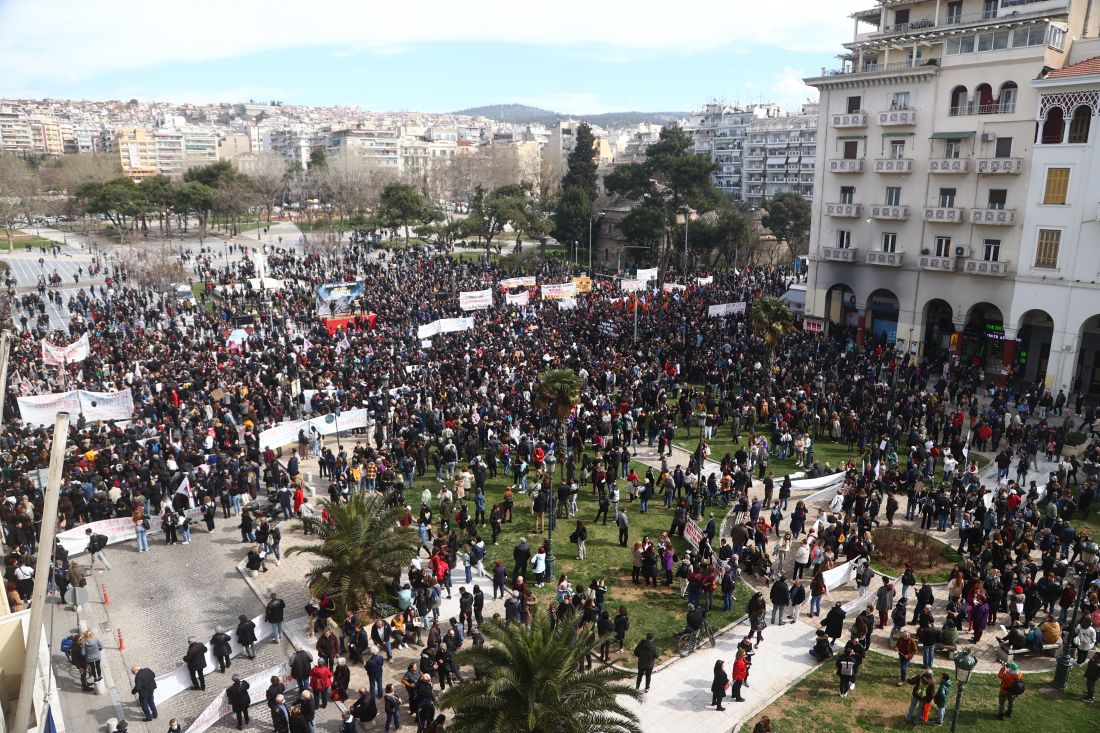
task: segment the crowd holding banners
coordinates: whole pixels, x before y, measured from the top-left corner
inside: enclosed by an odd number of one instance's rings
[[[990,426],[989,445],[1020,451],[1051,440],[1059,450],[1066,431],[1061,421],[1020,418],[1009,406],[1040,399],[1033,393],[993,389],[985,406],[976,397],[985,377],[977,367],[934,352],[921,364],[900,361],[885,343],[858,344],[854,330],[835,326],[827,337],[794,330],[772,354],[746,319],[756,297],[784,293],[789,276],[774,267],[715,274],[710,285],[693,284],[677,294],[657,293],[643,303],[615,301],[607,288],[579,294],[566,263],[542,263],[543,295],[573,298],[572,310],[541,301],[522,309],[496,309],[481,317],[464,319],[453,294],[472,281],[505,281],[508,274],[489,262],[460,262],[409,247],[376,261],[359,245],[348,245],[339,257],[278,252],[268,255],[268,270],[289,284],[282,291],[246,290],[223,293],[208,312],[127,284],[78,292],[69,302],[71,338],[89,334],[91,353],[85,361],[42,371],[38,337],[23,330],[12,345],[13,392],[46,393],[59,376],[73,389],[112,392],[129,389],[135,402],[129,425],[80,417],[72,423],[60,513],[67,526],[98,520],[184,510],[187,499],[174,490],[187,476],[197,503],[248,498],[294,485],[296,470],[276,463],[273,448],[259,444],[263,430],[303,418],[302,394],[311,389],[314,414],[367,410],[359,451],[325,449],[322,465],[339,493],[355,469],[372,462],[382,474],[424,477],[436,458],[446,468],[482,457],[527,462],[552,451],[578,474],[607,472],[601,459],[646,441],[667,449],[675,430],[701,410],[704,434],[754,435],[750,448],[720,458],[723,473],[738,474],[740,494],[751,494],[746,472],[795,447],[797,437],[828,435],[864,453],[842,494],[843,520],[837,524],[861,531],[895,493],[924,507],[932,477],[950,453],[960,465],[970,436]],[[9,551],[5,572],[22,565],[34,548],[42,492],[26,476],[46,464],[48,431],[18,419],[9,399],[0,441],[3,476],[0,514]],[[1070,488],[1063,482],[1050,494],[1062,502],[1049,526],[1027,499],[1010,515],[1006,495],[988,530],[1003,532],[1000,539],[967,535],[975,580],[1017,552],[1021,541],[1054,535],[1039,564],[1012,565],[1010,576],[1031,587],[1054,547],[1066,543],[1065,524],[1096,486],[1086,479]],[[550,418],[532,403],[537,375],[548,368],[573,368],[585,386],[562,447]],[[342,281],[360,283],[377,317],[373,330],[362,317],[331,334],[317,310],[317,288]],[[978,513],[974,484],[964,469],[930,496]],[[248,339],[231,350],[225,340],[235,317],[245,313],[275,314],[256,323]],[[247,257],[228,274],[199,263],[199,273],[210,286],[250,277],[253,269]],[[686,472],[700,472],[707,442],[702,441]],[[636,345],[626,335],[636,314],[645,338]],[[705,317],[713,305],[740,305],[721,319]],[[14,319],[24,311],[37,315],[36,303],[16,301]]]

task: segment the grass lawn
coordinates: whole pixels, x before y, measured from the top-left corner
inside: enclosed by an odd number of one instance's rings
[[[477,263],[481,262],[485,255],[484,251],[474,252],[466,251],[464,252],[449,252],[448,256],[456,260],[464,262],[472,262]],[[494,253],[489,254],[489,261],[493,263],[497,262],[500,258]]]
[[[13,245],[15,251],[23,250],[30,251],[37,247],[48,247],[57,244],[52,240],[34,235],[16,233],[13,237]]]
[[[954,548],[943,544],[940,549],[941,560],[935,567],[925,570],[915,569],[915,573],[918,579],[923,579],[933,584],[946,582],[950,577],[955,564],[961,562],[961,558]],[[888,575],[892,577],[898,577],[903,572],[903,568],[891,566],[872,556],[870,564],[871,568],[875,573]]]
[[[894,658],[872,653],[867,656],[857,678],[857,689],[846,698],[839,698],[835,663],[826,662],[741,728],[741,733],[749,733],[763,714],[769,716],[774,731],[785,733],[849,733],[912,730],[904,719],[911,697],[912,686],[896,686],[898,667]],[[1054,673],[1024,674],[1026,692],[1015,701],[1013,717],[1005,721],[997,721],[998,699],[998,678],[991,674],[974,674],[966,687],[959,716],[959,729],[972,733],[987,733],[1009,731],[1057,731],[1061,733],[1082,733],[1096,731],[1100,722],[1100,710],[1094,705],[1079,701],[1085,690],[1082,670],[1075,668],[1071,671],[1069,687],[1063,694],[1048,687]],[[952,674],[953,685],[943,728],[950,726],[957,688]],[[939,720],[934,704],[930,720]],[[934,670],[937,684],[943,670]],[[919,667],[915,665],[910,672],[915,675]]]
[[[844,443],[835,443],[824,437],[814,443],[814,460],[822,465],[826,463],[835,468],[850,458],[858,462],[859,450],[849,451]],[[710,459],[719,463],[726,453],[734,454],[738,449],[746,446],[749,434],[743,431],[739,441],[733,440],[728,427],[717,430],[715,438],[709,441],[711,449]],[[700,435],[700,429],[692,425],[690,437],[685,427],[679,425],[676,430],[675,444],[690,452],[695,450],[698,446]],[[794,458],[780,461],[772,457],[769,463],[769,469],[776,477],[781,477],[785,474],[799,472],[805,470],[795,465]]]
[[[582,487],[578,499],[578,518],[588,522],[587,558],[583,561],[576,560],[576,547],[568,539],[575,526],[576,519],[559,519],[553,535],[556,574],[567,573],[574,588],[586,587],[596,578],[603,578],[608,589],[605,606],[614,615],[620,605],[626,605],[631,623],[622,662],[633,667],[633,647],[651,630],[655,635],[655,641],[662,658],[673,649],[675,634],[685,627],[686,601],[679,597],[679,580],[674,577],[672,589],[663,586],[663,572],[657,589],[633,585],[631,579],[631,548],[620,548],[612,509],[609,523],[605,526],[590,523],[597,513],[597,504],[590,487]],[[545,534],[535,533],[528,495],[516,493],[512,523],[505,523],[496,547],[491,544],[491,529],[487,526],[481,531],[487,545],[486,567],[491,569],[494,559],[500,559],[511,572],[513,565],[512,552],[520,537],[526,537],[534,553]],[[657,497],[645,515],[639,511],[637,502],[623,501],[630,522],[629,545],[646,534],[655,541],[662,531],[668,531],[673,513],[663,507],[663,497]],[[751,592],[746,584],[738,583],[733,612],[721,612],[721,592],[715,594],[715,606],[709,616],[712,627],[717,630],[744,615]],[[486,482],[487,510],[502,500],[504,488],[511,480],[501,475]],[[534,591],[539,603],[538,613],[545,613],[546,602],[553,602],[556,586],[556,576],[554,582]],[[426,484],[437,490],[431,471],[417,480],[413,492],[406,495],[414,501]],[[689,545],[678,537],[673,540],[679,554]],[[489,592],[492,584],[486,579],[480,582],[483,591]],[[637,463],[639,474],[644,475],[644,467]],[[525,578],[533,590],[533,577]]]

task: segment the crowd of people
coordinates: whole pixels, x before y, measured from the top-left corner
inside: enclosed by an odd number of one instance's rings
[[[166,543],[188,543],[196,505],[208,529],[220,521],[238,521],[252,571],[280,560],[278,517],[326,515],[306,498],[299,460],[315,454],[331,501],[361,490],[383,492],[419,530],[424,554],[393,587],[398,614],[379,633],[345,626],[338,651],[366,658],[367,650],[426,641],[412,689],[445,685],[455,675],[453,638],[477,640],[484,599],[479,587],[460,603],[464,613],[442,632],[432,611],[459,563],[490,578],[494,596],[510,591],[505,620],[523,621],[537,612],[529,586],[549,583],[543,541],[515,546],[512,566],[483,564],[512,517],[516,497],[527,494],[538,532],[564,518],[581,559],[590,528],[612,520],[641,585],[679,582],[689,608],[712,608],[716,591],[728,610],[741,571],[768,579],[773,624],[810,601],[808,616],[821,614],[822,572],[841,557],[858,561],[874,550],[874,528],[901,510],[960,533],[960,591],[950,597],[947,619],[935,620],[918,591],[913,615],[923,644],[949,624],[974,628],[1003,614],[1025,626],[1054,604],[1096,610],[1095,588],[1082,599],[1064,598],[1073,578],[1098,574],[1078,558],[1087,534],[1074,526],[1096,499],[1096,483],[1081,471],[1100,457],[1094,444],[1083,458],[1060,459],[1068,430],[1062,406],[1039,390],[1000,389],[986,383],[980,367],[947,354],[918,363],[838,327],[827,337],[795,329],[773,350],[750,324],[755,299],[784,293],[790,276],[781,268],[748,268],[630,297],[607,280],[563,303],[533,297],[530,306],[504,306],[499,281],[517,273],[487,261],[461,261],[411,248],[371,254],[367,246],[351,243],[326,254],[275,248],[264,256],[265,273],[282,287],[251,284],[258,258],[248,250],[221,270],[210,252],[186,258],[205,290],[196,304],[138,286],[117,266],[110,285],[90,286],[68,300],[69,331],[54,342],[90,336],[90,357],[55,369],[42,367],[39,335],[25,328],[41,316],[40,303],[26,298],[13,302],[13,319],[24,326],[11,345],[10,394],[130,389],[136,409],[129,424],[72,418],[57,522],[62,530],[107,517],[132,520],[139,551],[148,549],[149,518],[160,517]],[[43,493],[32,477],[49,462],[49,426],[23,423],[9,398],[0,435],[6,583],[12,603],[29,602]],[[800,501],[789,511],[790,483],[771,476],[769,462],[791,457],[815,476],[831,470],[813,459],[818,439],[840,440],[858,454],[833,510],[815,519]],[[604,608],[606,589],[561,578],[546,615],[624,642],[629,614]],[[305,429],[285,461],[259,443],[260,432],[283,421],[364,408],[369,416],[352,441],[333,450]],[[570,368],[582,379],[580,400],[564,431],[534,400],[541,371]],[[497,305],[474,314],[474,328],[420,340],[417,327],[459,314],[458,292],[493,287]],[[361,282],[365,293],[338,328],[315,299],[318,285]],[[629,502],[645,513],[660,496],[671,520],[669,531],[655,538],[631,536]],[[984,488],[967,453],[973,448],[994,452],[1006,480]],[[677,556],[670,538],[711,514],[698,551]],[[671,442],[683,426],[699,428],[698,446],[685,466],[671,460]],[[894,609],[873,606],[843,655],[866,652],[870,630]],[[641,444],[657,447],[664,464],[641,476],[631,470],[631,458]],[[726,435],[746,445],[715,459],[720,469],[704,477],[711,441]],[[535,273],[540,284],[562,282],[579,273],[563,262],[543,262]],[[50,581],[62,593],[71,585],[74,562],[58,551]],[[501,503],[486,502],[484,482],[500,473],[513,479]],[[708,507],[731,506],[737,520],[732,536],[718,537],[720,525]],[[1030,476],[1040,451],[1059,462],[1054,477]],[[708,317],[708,305],[746,302],[746,312]],[[749,608],[760,643],[765,601],[759,593]],[[424,730],[436,723],[434,708],[422,716],[423,690],[413,706]],[[389,723],[390,692],[372,681],[371,700],[383,695]],[[267,497],[269,516],[255,519],[250,505]],[[1091,428],[1093,408],[1078,405],[1078,420]],[[548,468],[556,464],[565,476],[555,489]],[[246,340],[226,340],[235,327],[247,329]],[[593,520],[579,511],[578,501],[591,502]],[[827,623],[827,636],[835,641],[843,628]],[[903,580],[902,603],[914,585]]]

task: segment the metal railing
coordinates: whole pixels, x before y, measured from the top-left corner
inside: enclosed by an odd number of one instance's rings
[[[948,27],[1001,18],[1012,18],[1016,19],[1033,14],[1045,14],[1053,11],[1008,10],[1010,8],[1019,7],[1042,2],[1048,2],[1052,0],[1002,0],[1000,12],[996,9],[964,14],[948,14],[942,17],[938,23],[932,18],[913,20],[903,23],[888,24],[879,31],[868,34],[873,35],[902,34],[927,31],[934,28]],[[1069,3],[1062,3],[1064,7]]]
[[[881,64],[873,62],[865,62],[862,68],[855,68],[824,70],[823,76],[840,76],[861,73],[870,73],[901,70],[922,67],[939,67],[940,57],[926,59],[919,59],[915,62],[911,60],[885,64]]]
[[[1008,103],[971,104],[949,108],[949,116],[964,116],[977,115],[1000,114],[1013,114],[1016,110],[1016,106],[1015,102],[1006,102]]]

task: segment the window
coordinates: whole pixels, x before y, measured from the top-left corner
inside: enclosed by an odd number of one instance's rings
[[[983,7],[982,18],[986,19],[997,18],[997,11],[999,0],[983,0]]]
[[[849,160],[853,160],[858,158],[858,141],[852,140],[843,142],[843,158]]]
[[[941,188],[939,192],[939,208],[952,208],[955,206],[956,190],[955,188]]]
[[[889,157],[894,160],[903,159],[905,156],[905,142],[902,140],[892,140],[890,143]]]
[[[935,241],[934,256],[939,257],[948,257],[952,256],[951,241],[952,241],[950,236],[936,236]]]
[[[983,260],[987,262],[998,262],[999,260],[1000,240],[992,239],[984,239]]]
[[[1009,81],[1002,84],[1000,88],[999,99],[1000,113],[1012,113],[1015,111],[1018,89],[1017,85],[1013,82]]]
[[[1052,24],[1048,27],[1047,44],[1059,51],[1063,50],[1066,34],[1066,30],[1060,28]]]
[[[966,87],[960,85],[952,89],[949,106],[949,114],[954,116],[959,115],[965,115],[969,114],[969,108],[968,91]]]
[[[1091,119],[1093,113],[1092,108],[1086,105],[1082,105],[1077,107],[1074,111],[1071,119],[1068,138],[1069,143],[1083,144],[1088,142]]]
[[[901,191],[901,187],[886,187],[885,201],[884,203],[888,206],[900,206]]]
[[[882,251],[885,252],[892,253],[896,252],[897,233],[883,233],[882,238]]]
[[[1063,142],[1065,127],[1064,115],[1063,110],[1059,107],[1053,107],[1047,112],[1047,117],[1042,126],[1042,132],[1040,140],[1042,144],[1059,144]]]
[[[1012,138],[1008,137],[998,137],[996,141],[995,154],[995,158],[1011,158],[1012,142]]]
[[[1067,201],[1068,187],[1070,172],[1070,168],[1048,168],[1046,178],[1043,200],[1043,204],[1050,205],[1065,205]]]
[[[909,110],[909,103],[910,95],[908,91],[904,92],[897,92],[893,94],[891,105],[892,110]]]
[[[903,9],[895,12],[895,25],[899,26],[906,25],[909,23],[910,12],[909,9]]]
[[[957,24],[961,22],[962,8],[963,3],[959,0],[953,2],[949,2],[947,8],[947,24]]]
[[[847,230],[838,230],[837,232],[836,247],[840,249],[849,249],[851,241],[851,231]]]
[[[955,140],[949,140],[944,142],[944,158],[953,159],[957,159],[960,157],[961,149],[961,141]]]
[[[854,204],[855,187],[851,186],[842,186],[840,190],[840,203],[845,204]]]
[[[1039,232],[1034,267],[1038,269],[1057,269],[1057,263],[1060,245],[1061,231],[1050,229],[1040,229]]]
[[[1007,197],[1007,189],[991,189],[989,192],[988,208],[990,209],[1001,210],[1005,208]]]
[[[847,111],[849,114],[854,113],[859,113],[862,109],[862,96],[849,96],[847,99]]]

